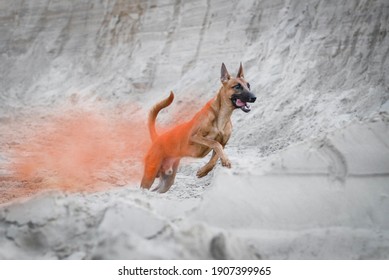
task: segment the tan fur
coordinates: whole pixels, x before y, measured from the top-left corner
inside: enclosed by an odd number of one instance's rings
[[[159,185],[153,190],[160,192],[166,192],[174,182],[180,159],[183,157],[192,157],[201,158],[205,156],[212,150],[213,152],[212,156],[208,163],[198,170],[197,176],[202,177],[208,174],[215,166],[219,157],[223,166],[231,169],[231,163],[224,151],[224,147],[230,138],[232,130],[231,115],[236,108],[231,101],[231,96],[236,92],[232,87],[238,83],[245,85],[248,83],[244,80],[242,64],[240,67],[236,78],[230,77],[223,63],[222,68],[222,86],[214,98],[207,103],[190,121],[181,124],[158,136],[155,129],[155,120],[160,110],[170,105],[175,97],[172,91],[169,97],[156,104],[149,113],[149,119],[148,124],[151,137],[153,142],[145,158],[145,164],[144,175],[140,187],[149,189],[153,183],[156,177],[160,177]]]

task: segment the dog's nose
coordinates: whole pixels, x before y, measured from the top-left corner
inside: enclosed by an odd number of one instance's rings
[[[253,103],[254,102],[256,101],[256,97],[254,96],[249,98],[249,102]]]

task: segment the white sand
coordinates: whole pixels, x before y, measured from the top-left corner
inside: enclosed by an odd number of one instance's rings
[[[135,3],[80,1],[73,3],[32,0],[27,4],[22,1],[0,1],[0,130],[1,134],[0,169],[2,194],[9,186],[9,163],[15,160],[6,153],[8,149],[17,146],[40,128],[37,121],[74,108],[98,112],[108,119],[113,113],[117,117],[144,116],[155,101],[168,95],[170,88],[176,92],[176,100],[166,112],[161,112],[159,123],[169,123],[176,114],[186,118],[215,94],[219,86],[219,69],[222,61],[233,75],[242,60],[246,76],[258,98],[250,113],[235,112],[233,118],[234,130],[226,151],[233,165],[231,171],[218,165],[206,178],[196,179],[195,172],[208,160],[184,160],[172,190],[163,195],[140,190],[137,182],[115,180],[113,188],[92,193],[66,193],[59,191],[47,191],[3,203],[0,209],[0,259],[155,259],[214,259],[389,259],[389,35],[389,5],[386,0],[368,1],[344,1],[329,4],[321,1],[180,1],[139,1]],[[122,171],[119,163],[112,175],[118,179]]]

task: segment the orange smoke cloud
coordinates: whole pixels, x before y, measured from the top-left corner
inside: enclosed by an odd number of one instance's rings
[[[25,140],[10,151],[13,161],[10,166],[16,181],[37,182],[40,188],[58,188],[66,190],[86,191],[95,189],[100,186],[115,185],[123,185],[129,182],[139,182],[142,171],[144,155],[150,142],[145,120],[140,120],[130,116],[126,119],[112,115],[92,113],[85,112],[74,112],[67,116],[61,115],[39,124],[32,134],[25,137]]]
[[[143,112],[133,104],[120,111],[94,110],[93,112],[82,110],[75,110],[42,116],[33,117],[5,125],[6,131],[0,140],[9,160],[6,165],[9,175],[0,177],[0,203],[21,197],[29,196],[43,190],[54,189],[59,189],[67,191],[94,191],[132,183],[137,186],[140,182],[143,171],[143,161],[151,142],[147,126],[147,112]],[[201,106],[182,106],[178,104],[168,109],[169,123],[173,125],[189,120]],[[157,130],[160,135],[169,129],[169,125],[160,125],[157,118]],[[142,113],[138,115],[131,114],[137,111]]]

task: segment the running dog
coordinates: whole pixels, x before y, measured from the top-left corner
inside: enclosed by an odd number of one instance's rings
[[[155,121],[160,110],[168,106],[173,102],[174,96],[172,91],[169,97],[161,101],[154,106],[149,113],[148,124],[150,135],[152,140],[152,144],[145,158],[144,165],[144,174],[141,183],[141,188],[150,189],[156,177],[160,178],[158,186],[152,190],[163,194],[168,191],[174,182],[181,157],[190,157],[201,158],[206,156],[212,149],[213,153],[208,163],[198,170],[197,175],[200,178],[207,175],[215,166],[219,158],[224,167],[231,168],[231,163],[227,156],[223,150],[230,137],[232,130],[231,116],[234,110],[238,108],[247,114],[251,109],[249,103],[255,102],[256,98],[250,89],[250,85],[244,78],[244,74],[242,64],[241,63],[236,77],[231,77],[223,63],[221,67],[221,81],[222,85],[215,97],[208,102],[191,120],[175,127],[160,135],[157,134],[155,127]]]

